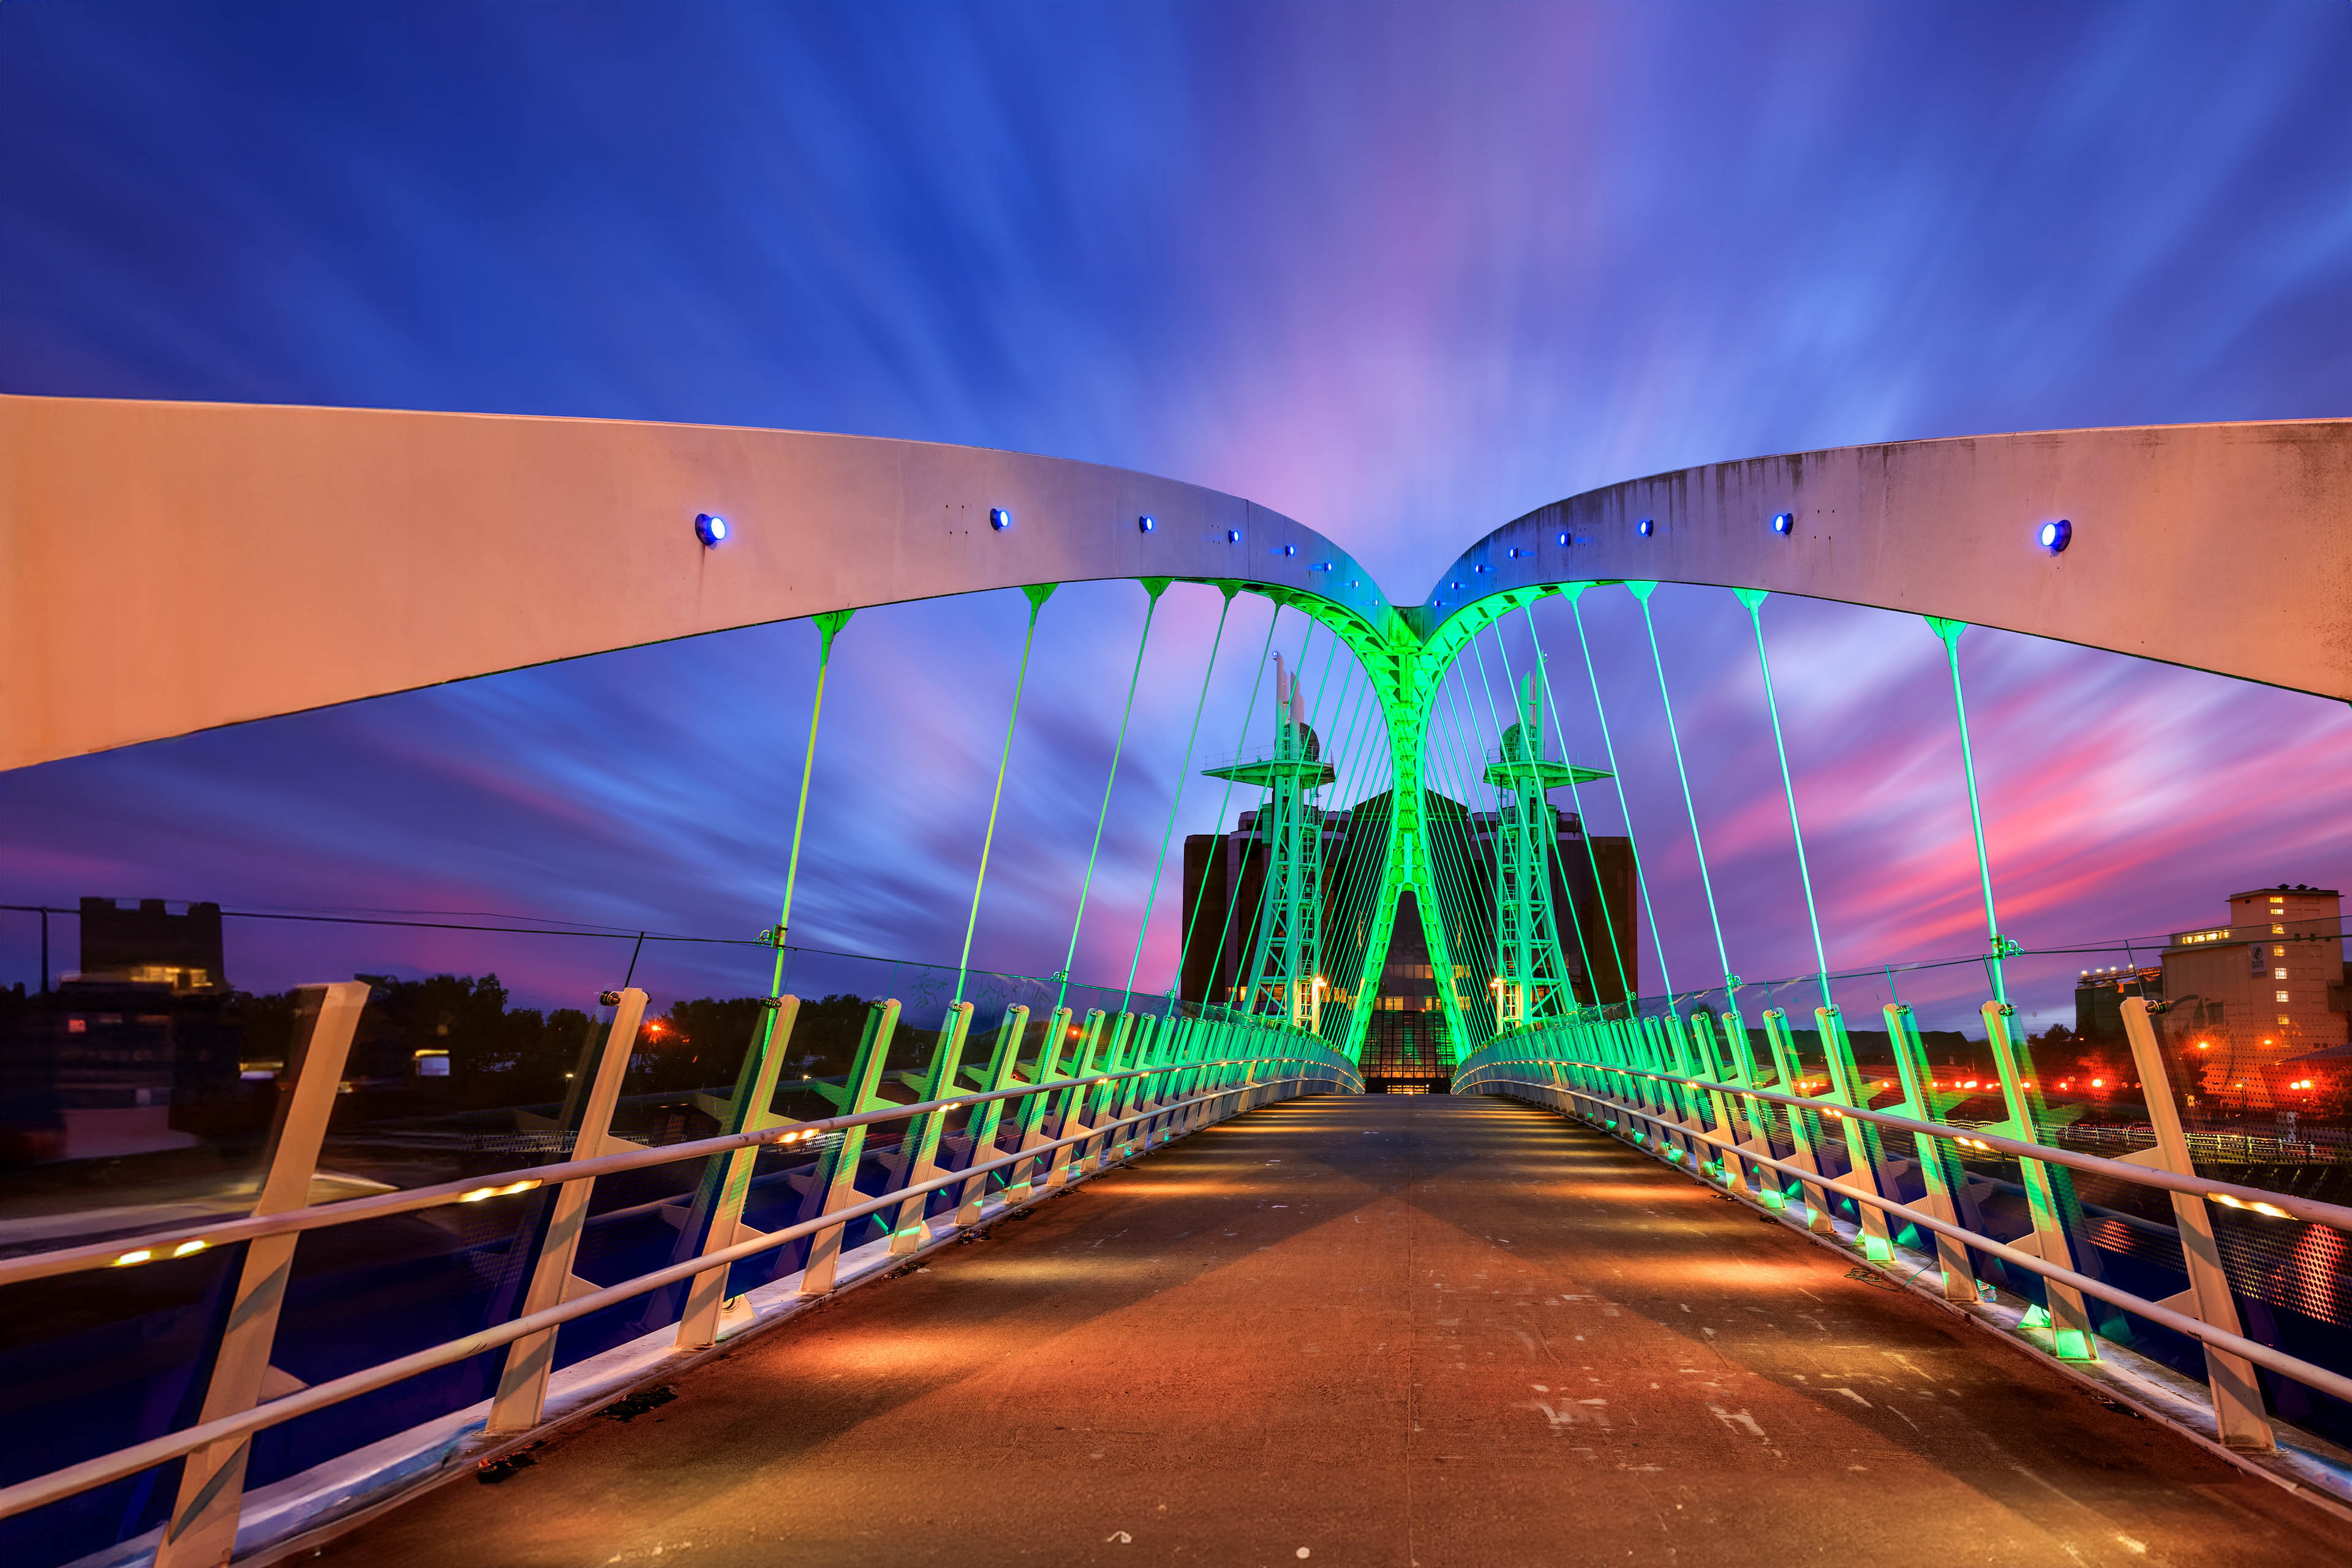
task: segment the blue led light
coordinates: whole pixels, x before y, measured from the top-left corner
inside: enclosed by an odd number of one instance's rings
[[[1791,513],[1785,512],[1773,515],[1770,525],[1774,532],[1784,536],[1790,534],[1793,526],[1793,517]]]
[[[1570,537],[1569,532],[1564,530],[1559,532],[1557,536],[1557,544],[1567,547],[1570,542]]]
[[[2070,520],[2059,519],[2042,525],[2036,537],[2042,550],[2053,556],[2066,550],[2071,542],[2073,529]]]
[[[994,508],[990,510],[989,519],[992,528],[999,531],[1009,530],[1013,524],[1013,514],[1009,510],[1002,508]]]
[[[695,531],[698,538],[706,548],[714,547],[722,542],[729,537],[730,529],[728,520],[721,515],[709,513],[699,513],[695,520]]]
[[[1637,522],[1637,533],[1641,536],[1646,538],[1651,536],[1654,532],[1654,520],[1645,518]]]
[[[1139,532],[1146,534],[1153,532],[1156,527],[1156,520],[1149,515],[1140,515],[1137,520],[1137,525]]]
[[[1282,553],[1286,557],[1296,557],[1297,552],[1295,544],[1287,544],[1284,546]]]
[[[1241,542],[1242,532],[1238,530],[1228,530],[1225,536],[1227,543],[1237,543]]]

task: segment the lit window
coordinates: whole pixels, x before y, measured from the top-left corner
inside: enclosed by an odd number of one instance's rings
[[[2273,924],[2272,929],[2272,934],[2284,934],[2284,926],[2281,924]]]
[[[2291,1021],[2289,1016],[2285,1015],[2278,1015],[2276,1022],[2281,1026],[2287,1026]],[[2265,1044],[2271,1043],[2265,1040]]]
[[[2284,1004],[2289,1001],[2289,993],[2284,990],[2275,992],[2275,998],[2276,1002]]]
[[[2284,980],[2287,978],[2287,972],[2284,966],[2273,968],[2273,978],[2277,980]]]
[[[2283,945],[2274,945],[2272,950],[2274,956],[2284,957],[2285,950]]]

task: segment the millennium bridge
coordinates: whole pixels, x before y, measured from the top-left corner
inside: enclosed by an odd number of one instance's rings
[[[562,1093],[450,1180],[325,1188],[321,1164],[377,981],[303,989],[249,1187],[233,1208],[0,1255],[9,1388],[0,1538],[16,1564],[1072,1562],[2305,1563],[2340,1563],[2352,1492],[2352,1356],[2341,1164],[2314,1140],[2219,1133],[2194,1108],[2208,1032],[2174,1001],[2118,993],[2114,1115],[2098,1114],[2020,1023],[2020,978],[2066,963],[2006,930],[1967,676],[1985,627],[2352,701],[2352,423],[2325,421],[2016,434],[1773,456],[1640,479],[1551,504],[1478,539],[1418,601],[1394,603],[1343,548],[1284,515],[1197,487],[1083,463],[885,439],[591,420],[0,397],[0,767],[11,768],[730,628],[811,620],[816,663],[798,778],[774,781],[792,865],[720,1080],[677,1088],[651,1131],[630,1075],[654,1019],[635,976],[576,1000],[587,1028]],[[822,963],[791,936],[828,672],[882,606],[1018,592],[1024,633],[994,768],[929,781],[989,801],[956,964],[902,965],[893,989],[820,994]],[[1799,790],[1771,657],[1775,607],[1798,599],[1897,610],[1948,671],[1948,776],[1894,779],[1950,844],[1981,939],[1935,983],[1971,988],[1955,1032],[1900,1000],[1916,967],[1829,963],[1843,910],[1805,858],[1842,803]],[[1034,977],[975,972],[1002,804],[1041,782],[1013,763],[1034,637],[1072,584],[1138,584],[1136,652],[1067,931],[1042,933]],[[1216,595],[1209,668],[1171,672],[1193,714],[1149,876],[1182,879],[1181,978],[1163,994],[1069,971],[1160,608],[1181,595]],[[1652,595],[1710,591],[1739,626],[1777,763],[1744,781],[1799,870],[1780,908],[1727,911],[1695,787],[1727,765],[1713,727],[1676,710]],[[2277,889],[2207,936],[2256,966],[2341,944]],[[1734,915],[1800,931],[1817,962],[1796,976],[1742,978]],[[1708,932],[1709,973],[1643,973],[1662,922]],[[1626,762],[1668,758],[1680,792],[1630,809]],[[1661,911],[1655,864],[1692,857],[1700,900]],[[1187,795],[1218,801],[1219,834],[1173,844]],[[1647,682],[1607,690],[1593,654],[1608,636]],[[1642,824],[1647,843],[1584,832],[1588,801]]]

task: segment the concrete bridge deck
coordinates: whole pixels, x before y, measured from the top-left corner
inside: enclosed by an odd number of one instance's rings
[[[591,1419],[499,1485],[449,1484],[326,1546],[326,1563],[467,1565],[1297,1563],[1438,1568],[1474,1564],[1702,1562],[1865,1564],[2342,1564],[2345,1526],[1907,1294],[1852,1278],[1834,1255],[1595,1133],[1503,1099],[1375,1097],[1289,1101],[1220,1125],[844,1299],[679,1380],[675,1401],[623,1423]]]

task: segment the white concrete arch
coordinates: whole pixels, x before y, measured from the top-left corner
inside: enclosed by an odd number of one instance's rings
[[[1149,577],[1259,583],[1383,640],[1394,620],[1377,585],[1347,553],[1290,518],[1214,490],[1098,465],[938,444],[730,427],[373,410],[0,396],[0,769],[589,654],[835,610],[1045,582]],[[707,550],[692,529],[703,510],[730,517],[734,536]],[[1009,530],[990,527],[995,508],[1013,514]]]
[[[1643,580],[1756,588],[1958,619],[2352,700],[2352,419],[2040,432],[1868,446],[1726,462],[1636,479],[1556,501],[1493,531],[1461,557],[1406,618],[1427,637],[1481,601],[1511,590],[1580,581]],[[2063,518],[2074,527],[2070,546],[2055,556],[2036,546],[2041,524]],[[1785,535],[1770,525],[1783,512],[1792,520]]]

